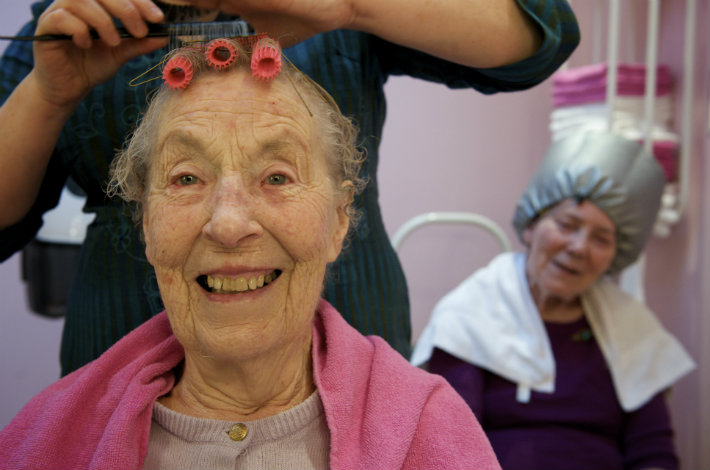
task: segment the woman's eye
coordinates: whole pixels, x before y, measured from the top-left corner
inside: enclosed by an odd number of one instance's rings
[[[607,237],[600,236],[596,236],[596,241],[599,245],[604,246],[611,246],[614,242],[613,240]]]
[[[194,184],[198,183],[199,179],[196,176],[192,175],[183,175],[178,178],[177,183],[182,186],[194,185]]]
[[[557,222],[558,226],[563,230],[572,230],[574,229],[574,225],[570,222],[566,220],[560,219],[558,219]]]
[[[283,185],[287,183],[288,179],[285,175],[281,174],[274,174],[269,176],[268,175],[267,182],[269,185]]]

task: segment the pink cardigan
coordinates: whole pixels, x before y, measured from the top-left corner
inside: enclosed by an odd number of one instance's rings
[[[500,469],[490,444],[469,408],[444,379],[413,367],[379,337],[365,337],[348,325],[331,305],[321,299],[314,324],[313,353],[315,382],[322,400],[331,437],[330,469],[435,469]],[[166,314],[161,313],[123,338],[98,359],[56,382],[31,400],[0,434],[0,469],[81,468],[141,468],[147,450],[153,403],[172,388],[174,379],[171,369],[184,358],[183,348],[172,334]]]

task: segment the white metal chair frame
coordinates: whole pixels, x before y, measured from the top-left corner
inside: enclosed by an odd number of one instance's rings
[[[469,224],[477,226],[489,232],[499,243],[503,251],[511,251],[512,247],[510,241],[505,233],[496,222],[489,218],[476,213],[464,212],[428,212],[416,216],[410,219],[406,222],[396,231],[391,240],[393,247],[397,252],[404,239],[410,235],[413,231],[425,226],[435,224]]]

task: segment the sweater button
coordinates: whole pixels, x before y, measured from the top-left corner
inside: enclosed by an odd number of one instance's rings
[[[246,438],[247,434],[248,434],[248,430],[246,425],[242,423],[235,423],[228,432],[229,437],[234,441],[241,441]]]

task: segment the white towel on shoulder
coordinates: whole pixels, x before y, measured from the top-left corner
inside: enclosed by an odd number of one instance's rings
[[[519,385],[519,390],[531,389],[540,392],[554,392],[555,363],[545,327],[530,293],[525,274],[525,253],[504,253],[493,259],[489,265],[473,274],[438,302],[415,348],[411,361],[415,365],[422,365],[430,359],[434,346],[459,358],[497,374]],[[611,371],[612,378],[622,409],[631,411],[641,406],[654,395],[668,387],[696,366],[679,342],[667,332],[649,309],[623,292],[611,281],[602,278],[581,297],[585,314]],[[518,400],[526,401],[523,393]]]
[[[695,363],[677,339],[666,331],[654,314],[643,304],[633,298],[608,279],[601,279],[582,298],[583,306],[588,321],[609,367],[616,392],[622,407],[626,411],[631,411],[640,407],[657,393],[669,387],[680,378],[695,368]]]

